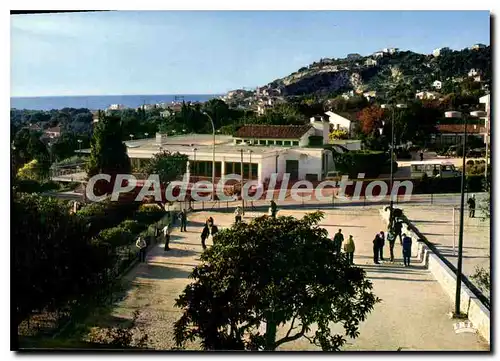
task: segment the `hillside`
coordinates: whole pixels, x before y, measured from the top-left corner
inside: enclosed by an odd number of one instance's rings
[[[420,54],[410,51],[400,51],[393,49],[385,49],[368,56],[361,56],[357,54],[351,54],[346,58],[339,59],[329,58],[323,58],[283,78],[275,80],[260,88],[256,96],[263,95],[287,97],[304,95],[333,96],[352,91],[359,94],[374,91],[379,96],[392,91],[396,88],[412,97],[417,91],[430,90],[435,90],[432,83],[437,80],[443,82],[441,92],[445,94],[455,91],[456,85],[468,78],[468,74],[471,69],[475,69],[481,78],[476,80],[482,87],[489,86],[492,76],[491,50],[490,45],[473,50],[468,48],[460,51],[455,51],[444,48],[438,56],[430,54]]]

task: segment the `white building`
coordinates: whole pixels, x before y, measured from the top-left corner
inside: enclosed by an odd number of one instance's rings
[[[369,91],[364,93],[363,92],[363,96],[369,101],[374,98],[376,98],[376,91]]]
[[[378,51],[380,52],[376,52],[372,54],[374,56],[372,57],[379,58],[380,58],[384,56],[384,52],[382,51]]]
[[[341,129],[346,131],[348,134],[350,138],[353,132],[354,122],[347,118],[331,111],[327,111],[325,114],[327,115],[330,126],[330,130],[337,130]]]
[[[168,118],[172,113],[171,111],[167,109],[168,110],[161,111],[160,113],[160,117],[164,118]]]
[[[447,51],[451,50],[447,47],[442,47],[444,48],[438,48],[434,50],[433,49],[432,55],[435,57],[437,57],[441,55],[446,51]]]
[[[394,54],[395,53],[399,51],[399,48],[385,48],[381,51],[384,53]]]
[[[121,110],[127,108],[124,105],[120,104],[112,104],[106,109],[109,110]]]
[[[418,92],[415,97],[421,100],[432,100],[439,99],[441,96],[441,94],[436,92],[422,91],[423,92]]]
[[[475,44],[468,49],[473,50],[478,50],[486,47],[486,45],[482,44]]]
[[[377,60],[370,58],[369,58],[365,61],[365,65],[368,66],[376,66],[378,64]]]
[[[480,75],[475,76],[473,79],[475,82],[481,82],[481,80],[482,80]]]
[[[440,90],[442,87],[442,82],[438,80],[435,80],[433,83],[433,87],[438,90]]]

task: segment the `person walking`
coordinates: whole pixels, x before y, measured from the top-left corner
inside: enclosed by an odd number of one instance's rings
[[[136,241],[136,247],[139,248],[139,261],[141,262],[145,262],[146,250],[147,245],[146,242],[142,236],[139,236],[137,240]]]
[[[270,205],[270,210],[271,216],[272,218],[276,218],[277,208],[277,206],[274,200],[271,200]]]
[[[373,241],[373,256],[374,264],[380,264],[379,261],[379,255],[380,251],[379,251],[381,243],[380,236],[380,235],[381,234],[377,233]]]
[[[384,261],[383,253],[383,249],[385,245],[385,235],[383,231],[380,231],[379,235],[380,237],[379,257],[380,260]]]
[[[351,236],[350,234],[348,239],[344,245],[344,252],[346,253],[347,257],[348,260],[351,265],[353,264],[353,258],[355,250],[355,246],[352,235]]]
[[[467,202],[469,207],[469,218],[474,218],[475,216],[475,209],[476,205],[475,196],[473,193],[472,197],[469,198]]]
[[[344,242],[344,237],[340,228],[337,233],[334,235],[333,242],[335,249],[336,253],[339,254],[341,253],[342,245],[343,240]]]
[[[234,216],[235,214],[235,224],[240,223],[242,219],[242,211],[241,206],[238,206],[235,211]]]
[[[394,247],[396,239],[396,237],[393,230],[390,230],[387,235],[387,239],[389,243],[390,251],[390,261],[393,262],[394,262]]]
[[[217,226],[214,223],[213,217],[209,217],[202,231],[201,237],[202,245],[202,246],[205,251],[206,247],[206,239],[211,238],[213,244],[213,239],[218,230]]]
[[[180,229],[181,232],[187,232],[186,228],[187,222],[187,212],[185,208],[181,211],[181,212],[179,217],[181,222]]]
[[[405,234],[403,234],[403,240],[402,244],[403,252],[403,259],[405,267],[409,267],[410,265],[411,251],[412,241],[411,237],[410,237]]]
[[[170,236],[170,224],[168,224],[162,229],[163,237],[164,237],[165,243],[164,251],[168,251],[170,250],[169,246]]]

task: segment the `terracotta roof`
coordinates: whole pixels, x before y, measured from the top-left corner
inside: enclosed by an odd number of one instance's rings
[[[245,125],[236,131],[235,137],[248,138],[267,138],[290,139],[298,139],[302,137],[311,127],[311,125]]]
[[[437,130],[441,133],[450,133],[457,134],[462,133],[464,132],[464,128],[463,124],[441,124],[436,126]],[[467,126],[467,133],[472,134],[477,134],[486,133],[486,129],[484,126],[469,124]]]

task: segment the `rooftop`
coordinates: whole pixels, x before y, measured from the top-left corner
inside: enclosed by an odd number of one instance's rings
[[[244,138],[263,138],[286,139],[298,139],[302,137],[311,127],[311,125],[245,125],[236,131],[235,137]]]

